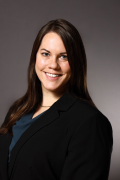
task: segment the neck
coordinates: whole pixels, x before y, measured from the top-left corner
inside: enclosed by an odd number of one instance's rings
[[[49,106],[49,107],[53,105],[64,93],[57,94],[55,93],[47,92],[43,92],[43,97],[42,101],[41,106]]]

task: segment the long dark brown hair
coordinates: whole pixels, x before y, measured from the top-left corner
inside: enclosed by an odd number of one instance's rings
[[[80,35],[77,29],[69,22],[65,20],[61,19],[58,19],[50,21],[48,23],[41,28],[34,42],[30,59],[29,67],[28,68],[28,86],[27,91],[24,96],[15,101],[10,108],[8,112],[6,120],[2,125],[0,129],[0,134],[4,134],[8,133],[12,134],[12,127],[15,123],[18,120],[25,114],[29,112],[33,108],[38,106],[42,101],[42,92],[41,83],[35,72],[36,55],[42,40],[42,39],[45,35],[46,34],[50,32],[54,32],[58,34],[61,38],[63,42],[67,52],[68,59],[71,69],[71,77],[69,81],[68,80],[68,85],[66,90],[69,94],[70,96],[75,98],[84,100],[90,103],[94,106],[95,106],[89,94],[87,87],[87,82],[86,78],[87,72],[87,64],[85,51],[83,43]]]

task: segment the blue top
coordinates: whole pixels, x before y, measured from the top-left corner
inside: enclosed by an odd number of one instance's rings
[[[11,149],[12,150],[16,143],[19,139],[21,136],[32,123],[42,115],[45,111],[34,118],[32,119],[34,112],[33,110],[31,111],[25,115],[18,121],[16,123],[12,128],[13,135],[10,146],[9,147],[8,164],[10,160]]]

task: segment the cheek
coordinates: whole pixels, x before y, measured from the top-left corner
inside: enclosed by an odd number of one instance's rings
[[[67,63],[63,64],[63,69],[65,73],[70,74],[71,74],[71,69],[69,63],[70,62],[65,62]]]
[[[43,69],[45,65],[45,64],[44,60],[40,59],[36,59],[36,61],[35,68],[38,69]]]

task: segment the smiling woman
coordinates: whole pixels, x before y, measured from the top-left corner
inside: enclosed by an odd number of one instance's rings
[[[72,24],[65,20],[61,19],[57,19],[49,22],[40,29],[33,45],[28,71],[28,89],[24,96],[15,101],[10,108],[0,129],[0,180],[27,180],[25,179],[34,180],[79,180],[108,180],[113,142],[112,129],[110,122],[95,106],[89,94],[87,86],[87,64],[84,46],[80,35],[76,28]]]
[[[47,33],[43,38],[40,46],[36,56],[36,62],[35,67],[36,73],[38,77],[41,82],[42,89],[43,95],[43,97],[45,93],[49,93],[49,91],[55,94],[59,92],[59,94],[63,94],[61,93],[65,92],[66,85],[71,75],[71,70],[67,56],[64,55],[67,54],[66,51],[65,47],[61,38],[57,33],[51,32],[49,33]]]

